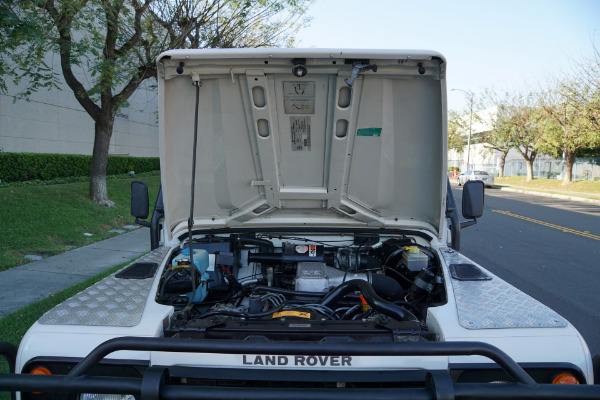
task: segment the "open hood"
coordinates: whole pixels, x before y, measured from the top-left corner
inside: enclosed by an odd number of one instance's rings
[[[161,172],[165,210],[165,225],[171,235],[186,228],[190,211],[195,115],[198,111],[196,165],[193,215],[195,227],[308,226],[382,227],[424,229],[439,236],[445,212],[447,127],[446,110],[445,60],[441,54],[429,51],[290,49],[229,49],[225,50],[176,50],[162,53],[158,63]],[[195,81],[199,83],[197,110]]]

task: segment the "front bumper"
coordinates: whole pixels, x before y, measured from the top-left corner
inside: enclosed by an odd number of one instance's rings
[[[0,376],[0,390],[53,393],[85,393],[132,394],[138,399],[213,399],[217,398],[254,399],[363,399],[367,396],[376,399],[400,398],[421,399],[480,399],[503,398],[536,399],[600,399],[600,385],[561,385],[539,384],[513,360],[496,347],[481,342],[424,342],[368,344],[287,342],[268,343],[254,342],[125,337],[108,340],[100,345],[64,375],[45,375],[7,374]],[[501,384],[483,383],[464,383],[454,382],[448,370],[414,371],[396,371],[397,377],[394,382],[368,387],[336,387],[303,385],[288,387],[284,385],[242,386],[237,387],[201,384],[195,384],[204,378],[202,368],[174,366],[152,366],[147,368],[141,377],[123,377],[89,376],[90,371],[101,363],[109,354],[121,350],[184,353],[290,355],[301,354],[309,356],[357,355],[380,356],[416,356],[423,357],[436,356],[477,355],[486,357],[496,363],[508,376],[510,382]],[[311,379],[320,382],[331,378],[324,374],[322,379],[316,374]],[[343,382],[343,372],[338,370],[336,378]],[[291,376],[299,371],[290,370],[285,372]],[[191,377],[189,381],[171,377]],[[260,381],[269,380],[269,376],[261,376]],[[205,373],[214,375],[215,371],[206,370]],[[390,373],[382,374],[389,381]]]

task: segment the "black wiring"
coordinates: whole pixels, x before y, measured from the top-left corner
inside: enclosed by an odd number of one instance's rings
[[[243,277],[238,279],[237,282],[241,284],[246,281],[249,280],[255,279],[262,278],[262,274],[256,273],[255,269],[253,272],[253,274],[246,276]],[[257,263],[252,263],[255,264]]]
[[[331,245],[331,243],[346,242],[350,241],[352,239],[342,240],[321,241],[317,240],[307,239],[303,237],[283,236],[258,235],[262,237],[273,239],[271,238],[276,238],[280,240],[291,240],[302,241],[308,243],[314,243],[329,246],[336,249],[345,248],[352,248],[353,245],[339,246]]]
[[[271,315],[276,312],[281,310],[284,306],[283,304],[279,306],[264,312],[258,313],[236,312],[235,311],[219,310],[209,311],[197,317],[199,319],[201,319],[213,316],[224,315],[235,317],[241,317],[249,319],[260,318]]]
[[[208,305],[213,305],[221,303],[226,303],[233,300],[243,299],[247,295],[245,294],[241,294],[239,295],[235,295],[222,299],[213,301],[203,302],[202,303],[203,306]]]
[[[342,320],[348,317],[358,310],[358,309],[362,307],[362,304],[356,304],[347,310],[346,313],[339,319],[343,319]]]
[[[313,304],[289,304],[284,307],[287,310],[298,310],[307,311],[307,310],[316,312],[325,316],[332,320],[336,320],[338,319],[335,315],[334,311],[322,306]]]

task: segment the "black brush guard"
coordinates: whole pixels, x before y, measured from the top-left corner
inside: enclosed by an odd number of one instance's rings
[[[132,394],[139,400],[224,399],[275,399],[279,400],[296,399],[326,400],[377,399],[507,399],[600,399],[600,385],[560,385],[538,384],[509,356],[494,346],[478,342],[434,342],[369,344],[321,343],[293,342],[279,343],[235,342],[219,340],[199,340],[155,338],[123,337],[109,340],[98,346],[66,375],[44,375],[6,374],[0,376],[0,391],[42,391],[46,393],[79,393]],[[338,388],[334,389],[296,388],[222,387],[185,385],[169,383],[169,367],[156,366],[148,367],[142,378],[94,377],[86,375],[108,355],[119,350],[204,353],[286,355],[409,356],[462,356],[475,355],[487,357],[499,365],[516,382],[499,384],[485,383],[453,383],[448,371],[428,371],[423,388]],[[14,354],[9,347],[1,347],[2,351],[14,370]]]

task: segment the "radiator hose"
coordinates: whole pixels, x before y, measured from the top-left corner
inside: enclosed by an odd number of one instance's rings
[[[359,289],[365,300],[371,308],[389,317],[399,321],[418,321],[418,319],[409,311],[402,307],[385,300],[376,294],[371,284],[363,280],[355,279],[343,283],[331,291],[321,300],[320,304],[327,307],[331,308],[347,294]]]

